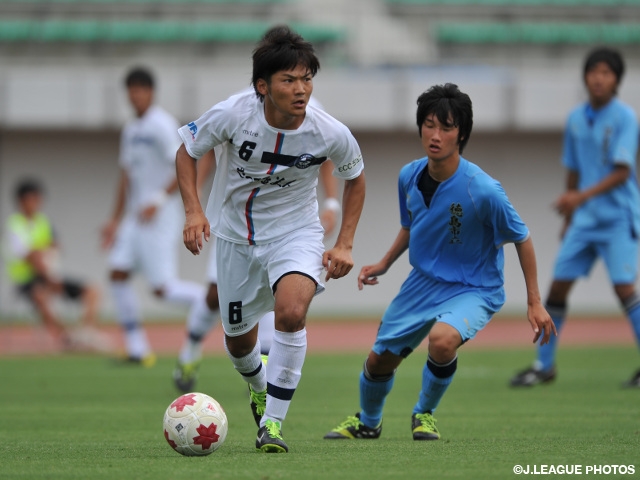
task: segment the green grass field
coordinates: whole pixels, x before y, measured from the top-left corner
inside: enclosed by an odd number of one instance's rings
[[[165,408],[177,396],[170,379],[174,358],[163,358],[151,369],[117,366],[100,357],[0,358],[0,479],[298,479],[315,478],[354,479],[471,478],[475,479],[514,478],[513,465],[635,465],[640,476],[640,390],[621,390],[620,385],[640,363],[636,349],[565,349],[560,352],[561,375],[555,385],[528,390],[514,390],[507,387],[508,377],[531,360],[532,351],[461,351],[458,373],[435,416],[443,438],[436,442],[413,442],[410,433],[410,414],[418,392],[424,352],[418,351],[401,366],[386,406],[382,439],[371,441],[325,441],[321,436],[358,408],[358,377],[364,355],[309,355],[283,431],[291,453],[284,455],[266,455],[254,451],[255,428],[248,404],[244,383],[225,357],[209,357],[204,363],[198,389],[217,398],[227,411],[230,427],[225,445],[209,457],[187,458],[174,453],[162,436],[162,419]]]

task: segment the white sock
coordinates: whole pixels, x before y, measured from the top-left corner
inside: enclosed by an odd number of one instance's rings
[[[129,281],[112,281],[110,284],[115,306],[117,319],[124,331],[126,349],[129,356],[138,358],[142,358],[150,353],[150,348],[146,334],[141,325],[139,310],[137,300],[134,289]]]
[[[275,316],[274,312],[269,312],[261,318],[259,322],[258,333],[258,337],[260,341],[261,349],[261,354],[268,354],[270,350],[272,343],[273,336],[275,331]]]
[[[180,363],[185,364],[192,363],[200,360],[202,353],[202,344],[206,336],[213,328],[219,319],[219,309],[211,311],[207,305],[205,298],[193,305],[189,313],[187,321],[187,337],[180,352],[179,357]]]
[[[258,340],[253,350],[246,356],[238,358],[233,356],[229,351],[226,342],[226,336],[225,338],[225,349],[235,368],[242,376],[244,380],[248,383],[255,392],[263,392],[267,387],[267,379],[266,370],[262,362],[260,351],[260,343]]]
[[[273,337],[273,344],[269,354],[269,358],[267,366],[267,391],[266,410],[261,422],[262,427],[268,419],[282,423],[286,416],[291,400],[299,382],[307,348],[306,329],[296,332],[282,332],[275,329]]]

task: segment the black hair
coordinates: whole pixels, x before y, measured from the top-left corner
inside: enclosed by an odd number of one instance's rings
[[[21,180],[17,185],[15,189],[15,198],[18,200],[22,200],[26,196],[30,194],[44,194],[44,188],[38,180],[29,178]]]
[[[443,85],[437,85],[433,86],[419,96],[417,100],[417,110],[416,117],[419,135],[422,135],[422,126],[428,116],[433,114],[443,125],[458,127],[459,131],[458,136],[459,152],[462,153],[464,148],[468,141],[470,136],[473,124],[473,118],[472,103],[470,97],[466,94],[460,91],[457,85],[450,83]]]
[[[606,47],[600,47],[591,51],[587,56],[585,60],[583,72],[583,77],[599,63],[606,63],[616,76],[618,85],[620,83],[625,69],[624,61],[620,53],[616,50]]]
[[[319,61],[315,53],[313,45],[298,34],[285,25],[280,25],[269,29],[258,43],[252,54],[253,64],[252,84],[259,98],[263,100],[263,96],[257,91],[257,80],[262,79],[269,83],[273,74],[280,71],[293,69],[299,65],[305,66],[312,77],[315,76],[320,67]]]
[[[125,79],[125,83],[126,87],[136,86],[140,86],[147,87],[153,89],[154,87],[154,80],[153,76],[150,71],[145,68],[141,67],[135,67],[129,71]]]

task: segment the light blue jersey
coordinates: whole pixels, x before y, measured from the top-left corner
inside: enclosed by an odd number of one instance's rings
[[[607,268],[611,281],[615,284],[627,284],[635,282],[637,276],[638,238],[640,231],[640,194],[637,183],[635,166],[638,144],[638,124],[635,114],[631,108],[614,98],[600,110],[594,111],[588,103],[579,106],[570,113],[564,135],[563,163],[566,168],[577,173],[579,178],[578,190],[584,190],[600,182],[613,171],[615,165],[627,165],[630,169],[630,176],[626,182],[606,192],[589,199],[574,212],[569,229],[565,235],[555,263],[554,276],[555,280],[572,281],[581,276],[587,276],[598,257],[602,258]]]
[[[446,323],[457,329],[463,342],[474,337],[504,304],[503,244],[527,241],[530,232],[511,204],[500,184],[475,165],[462,158],[454,175],[438,185],[428,207],[418,186],[420,178],[427,166],[427,157],[406,165],[401,171],[398,184],[402,226],[410,230],[409,253],[410,263],[414,268],[383,316],[373,349],[378,355],[388,351],[405,357],[420,344],[436,321]]]
[[[640,194],[637,181],[635,164],[638,146],[638,124],[636,116],[632,109],[614,97],[606,106],[594,112],[588,103],[578,106],[569,115],[564,136],[563,166],[579,174],[579,190],[587,189],[600,182],[613,171],[615,165],[627,165],[631,171],[629,178],[625,183],[607,192],[591,198],[574,212],[571,227],[580,230],[583,240],[586,236],[595,240],[602,240],[604,234],[610,237],[623,228],[632,228],[635,237],[640,230]]]
[[[462,158],[455,174],[439,185],[428,208],[418,187],[418,181],[427,164],[427,157],[406,165],[401,171],[399,178],[399,192],[401,223],[403,227],[410,229],[409,255],[411,265],[426,276],[442,282],[453,283],[479,288],[500,287],[504,284],[503,272],[504,260],[502,246],[507,243],[521,243],[529,237],[529,231],[509,201],[505,192],[499,183],[474,164]]]

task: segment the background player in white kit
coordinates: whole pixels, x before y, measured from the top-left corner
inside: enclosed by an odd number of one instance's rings
[[[211,245],[208,261],[207,272],[208,284],[206,302],[212,314],[205,324],[197,320],[187,323],[186,338],[180,351],[176,367],[173,374],[174,383],[178,390],[186,393],[194,391],[199,368],[202,357],[202,345],[206,336],[215,326],[219,308],[217,265],[217,258],[215,254],[215,246]],[[337,200],[338,190],[338,182],[332,173],[333,169],[332,163],[325,161],[320,168],[319,180],[324,192],[324,200],[320,217],[321,223],[324,229],[325,240],[332,235],[336,225],[341,203]],[[261,353],[268,356],[275,327],[275,317],[274,312],[268,312],[259,320],[258,335]],[[204,186],[213,170],[216,160],[214,150],[211,150],[198,160],[197,167],[197,191],[201,199]],[[323,108],[318,102],[311,98],[308,104]]]
[[[113,214],[102,230],[102,247],[110,249],[109,260],[111,288],[118,319],[125,333],[127,360],[149,366],[156,362],[142,326],[136,295],[130,280],[131,271],[142,270],[156,297],[190,306],[189,317],[209,318],[211,313],[206,305],[204,288],[197,283],[180,280],[177,276],[177,244],[182,219],[180,209],[175,171],[175,151],[181,143],[176,131],[179,125],[173,117],[159,106],[153,104],[154,79],[146,69],[136,68],[129,72],[125,81],[129,99],[136,115],[122,130],[120,149],[120,163],[121,171]]]
[[[312,45],[285,26],[268,31],[253,52],[253,93],[235,95],[213,107],[200,118],[178,130],[184,142],[177,154],[178,179],[186,213],[184,243],[193,254],[198,254],[211,229],[216,237],[216,256],[225,262],[218,262],[218,277],[225,280],[218,285],[226,348],[234,366],[249,384],[252,410],[259,427],[255,448],[265,452],[288,452],[288,447],[283,440],[281,426],[300,378],[306,350],[305,322],[307,310],[314,295],[324,290],[321,280],[323,266],[327,271],[325,280],[344,277],[353,268],[352,243],[364,201],[365,185],[361,152],[354,137],[345,126],[321,110],[307,105],[313,89],[313,78],[319,67]],[[318,215],[316,188],[320,164],[328,158],[335,164],[334,174],[345,181],[341,227],[334,247],[324,253],[323,232]],[[195,160],[219,144],[223,152],[218,157],[218,170],[207,208],[209,221],[202,211],[197,195]],[[263,368],[257,336],[257,323],[264,313],[275,311],[275,330],[267,368]]]

